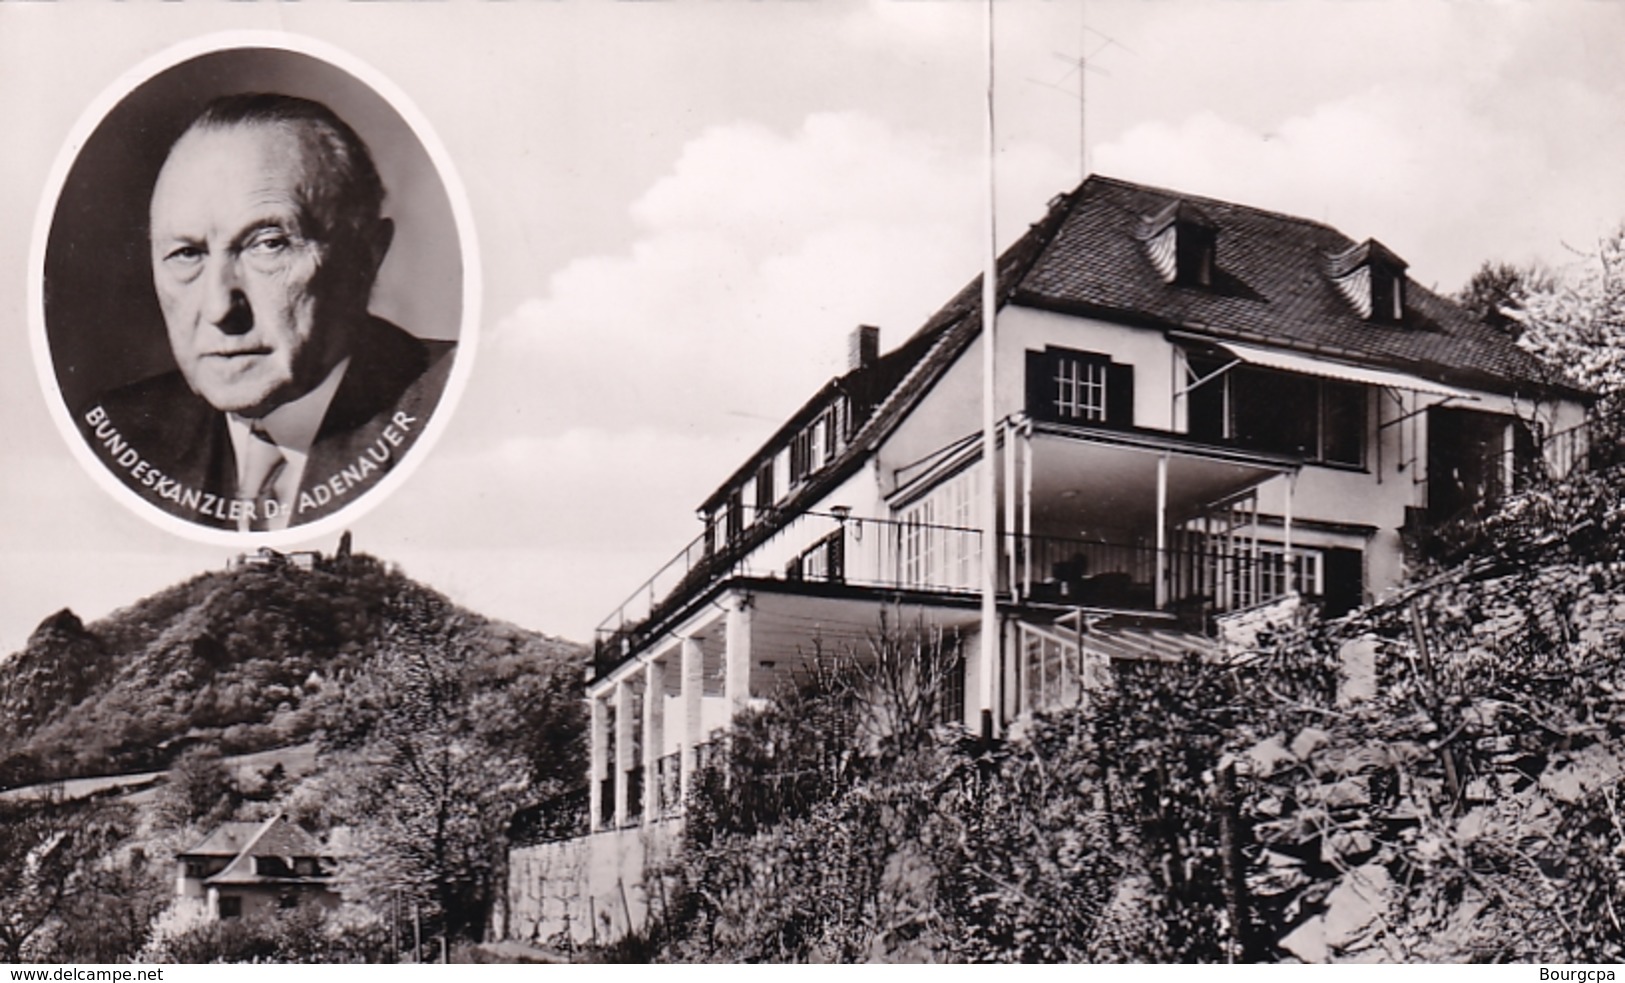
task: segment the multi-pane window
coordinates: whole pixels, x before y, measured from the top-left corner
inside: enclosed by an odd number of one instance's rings
[[[1077,356],[1062,356],[1055,359],[1056,415],[1063,420],[1105,421],[1107,413],[1107,377],[1106,364],[1097,359]]]
[[[1240,609],[1282,598],[1288,595],[1286,552],[1284,545],[1261,543],[1257,547],[1257,564],[1253,564],[1251,556],[1244,553],[1232,559],[1232,606]],[[1321,553],[1313,550],[1294,549],[1292,559],[1292,589],[1301,595],[1318,596],[1323,594]]]
[[[1133,425],[1134,389],[1134,368],[1131,364],[1114,362],[1105,354],[1049,346],[1042,351],[1028,351],[1026,367],[1026,409],[1033,418],[1046,421],[1096,426],[1129,427]]]
[[[944,676],[938,683],[935,708],[937,723],[946,725],[963,724],[965,717],[966,668],[962,650],[956,649],[952,655],[945,658],[941,666]]]
[[[794,436],[791,441],[789,459],[791,483],[798,482],[817,472],[833,461],[839,446],[840,431],[839,424],[839,405],[827,409]]]
[[[806,580],[840,582],[844,580],[844,532],[838,531],[822,539],[799,557],[795,564],[801,578]]]
[[[976,527],[977,467],[971,467],[945,481],[926,497],[905,509],[900,515],[900,573],[904,585],[931,588],[971,589],[976,586],[980,575],[981,533]]]

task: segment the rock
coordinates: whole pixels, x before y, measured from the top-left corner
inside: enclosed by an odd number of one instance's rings
[[[1298,759],[1284,744],[1279,734],[1265,739],[1246,751],[1242,757],[1247,769],[1254,777],[1268,778],[1290,764],[1296,763]]]
[[[1540,776],[1540,786],[1562,802],[1576,803],[1592,790],[1618,780],[1625,771],[1620,759],[1599,745],[1591,745],[1573,753],[1562,766],[1548,769]]]
[[[1370,805],[1371,799],[1367,783],[1357,778],[1348,778],[1324,788],[1322,793],[1324,805],[1330,810],[1362,808]]]
[[[1340,859],[1346,864],[1355,864],[1368,859],[1375,851],[1375,843],[1370,835],[1360,830],[1340,830],[1332,830],[1322,842],[1322,859],[1328,862]]]
[[[1311,727],[1303,730],[1295,737],[1289,747],[1290,752],[1299,759],[1305,759],[1329,742],[1330,736],[1327,731]]]
[[[1324,916],[1316,916],[1303,923],[1279,941],[1278,945],[1303,962],[1316,964],[1325,963],[1329,954],[1326,942],[1326,929]]]
[[[1380,916],[1386,911],[1391,880],[1387,870],[1381,864],[1367,863],[1345,874],[1326,900],[1326,911],[1324,916],[1324,944],[1333,949],[1346,949],[1369,934]]]
[[[1340,708],[1375,697],[1377,693],[1377,654],[1379,643],[1375,638],[1365,636],[1343,644],[1339,650],[1340,667],[1336,701]]]
[[[36,638],[49,634],[57,634],[71,636],[78,636],[84,634],[83,622],[71,609],[66,607],[44,619],[36,628],[30,639],[30,644]]]

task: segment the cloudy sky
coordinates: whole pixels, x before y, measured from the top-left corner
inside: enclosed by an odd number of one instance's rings
[[[227,559],[230,549],[184,541],[124,509],[79,467],[52,423],[29,351],[29,250],[51,167],[84,110],[141,61],[199,35],[234,29],[283,30],[334,45],[388,77],[438,133],[466,186],[485,274],[478,356],[454,419],[408,483],[354,524],[355,543],[482,612],[578,640],[699,530],[693,507],[843,362],[845,337],[857,323],[879,324],[890,349],[978,270],[984,209],[985,6],[962,1],[134,6],[0,4],[0,321],[14,338],[0,376],[0,654],[18,649],[41,618],[66,605],[90,619]],[[1429,0],[1094,0],[1086,4],[1001,0],[995,11],[997,239],[1006,245],[1089,170],[1325,220],[1357,238],[1377,236],[1406,259],[1419,282],[1453,292],[1484,259],[1567,263],[1625,217],[1625,5],[1596,2],[1455,3]]]

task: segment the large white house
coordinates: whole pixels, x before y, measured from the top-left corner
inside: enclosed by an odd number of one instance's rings
[[[825,385],[699,506],[704,531],[601,626],[587,689],[592,710],[591,819],[594,830],[629,830],[677,813],[706,743],[747,702],[790,683],[816,636],[827,645],[861,641],[888,608],[963,633],[965,660],[943,718],[997,733],[1029,711],[1075,697],[1089,660],[1164,656],[1208,647],[1216,621],[1293,594],[1334,617],[1396,585],[1406,573],[1407,549],[1431,526],[1498,498],[1535,470],[1564,472],[1583,456],[1587,396],[1557,379],[1506,334],[1408,278],[1406,262],[1376,240],[1357,242],[1319,222],[1096,176],[1064,196],[998,261],[995,372],[996,457],[984,459],[982,434],[983,324],[980,281],[973,282],[898,347],[882,355],[878,329],[863,326],[853,335],[849,371]],[[994,665],[983,664],[978,608],[983,562],[995,564],[999,631]],[[979,523],[980,469],[992,466],[996,477],[997,554],[985,557]]]

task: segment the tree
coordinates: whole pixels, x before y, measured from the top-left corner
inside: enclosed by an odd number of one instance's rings
[[[0,811],[0,962],[17,963],[33,957],[35,945],[61,914],[67,902],[83,883],[86,867],[109,852],[125,833],[114,810],[75,803],[7,803]]]
[[[1523,326],[1513,314],[1525,304],[1531,294],[1548,291],[1555,287],[1557,281],[1550,272],[1539,266],[1516,266],[1503,262],[1485,261],[1454,298],[1485,322],[1516,336]]]
[[[235,809],[241,797],[235,778],[224,762],[218,749],[212,746],[203,746],[186,751],[169,771],[159,799],[159,814],[172,825],[179,826],[195,822],[209,827],[226,819]]]
[[[358,677],[345,697],[356,723],[331,784],[341,799],[335,812],[357,829],[356,851],[340,872],[360,897],[377,900],[394,898],[417,909],[449,938],[479,939],[505,869],[505,829],[529,783],[529,770],[520,750],[486,741],[482,733],[476,638],[442,599],[425,592],[402,592],[388,610],[383,647],[371,671]]]
[[[1532,284],[1512,315],[1522,326],[1519,344],[1582,386],[1607,396],[1625,387],[1625,224],[1598,243],[1597,252],[1583,256],[1583,265],[1570,275]]]

